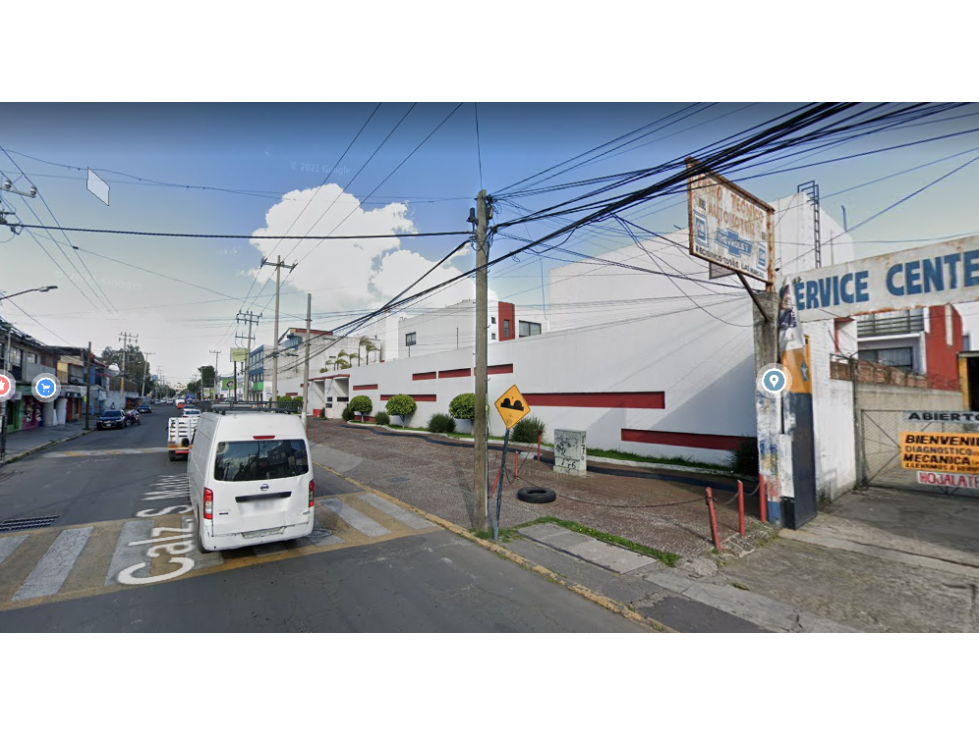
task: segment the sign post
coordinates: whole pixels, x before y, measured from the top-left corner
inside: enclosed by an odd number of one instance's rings
[[[515,384],[494,403],[505,425],[505,431],[501,465],[497,489],[496,510],[494,525],[494,541],[498,541],[498,536],[502,497],[502,489],[510,431],[512,427],[529,413],[530,408]]]

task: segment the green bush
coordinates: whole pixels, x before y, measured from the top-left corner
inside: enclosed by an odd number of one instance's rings
[[[349,404],[344,407],[342,414],[342,420],[349,421],[353,420],[354,416],[354,412],[351,408]]]
[[[387,402],[385,411],[389,414],[401,417],[404,425],[407,425],[408,417],[418,409],[415,401],[411,396],[404,394],[393,395]]]
[[[378,425],[390,425],[390,419],[387,413],[383,411],[379,411],[375,417],[375,423]]]
[[[545,429],[545,425],[543,421],[535,417],[526,417],[520,421],[513,427],[511,437],[513,441],[525,443],[536,443],[538,439],[538,435],[543,433]]]
[[[754,437],[742,437],[736,448],[731,454],[729,461],[729,467],[735,474],[751,477],[756,477],[759,472],[759,460],[757,439]]]
[[[371,399],[365,395],[358,395],[349,402],[349,406],[352,411],[361,413],[368,416],[372,411],[373,408]]]
[[[449,414],[456,419],[461,420],[474,420],[475,416],[475,393],[465,393],[456,396],[451,402],[449,408]]]
[[[431,416],[428,422],[427,430],[434,433],[450,433],[455,432],[456,425],[453,417],[444,413],[438,413]]]

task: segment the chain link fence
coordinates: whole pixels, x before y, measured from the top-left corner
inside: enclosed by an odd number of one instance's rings
[[[944,421],[911,421],[904,419],[908,411],[898,410],[860,410],[862,444],[861,448],[862,482],[865,486],[871,486],[919,491],[925,493],[979,497],[979,487],[961,486],[944,486],[918,483],[918,470],[902,469],[901,432],[944,433],[979,433],[979,424]],[[979,474],[975,483],[979,486]]]

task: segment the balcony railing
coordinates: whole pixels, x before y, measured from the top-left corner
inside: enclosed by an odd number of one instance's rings
[[[876,316],[858,321],[858,337],[886,336],[918,333],[924,331],[924,315],[905,313],[890,315]]]

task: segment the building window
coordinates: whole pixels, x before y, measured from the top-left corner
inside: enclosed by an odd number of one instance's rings
[[[519,321],[519,335],[521,338],[541,334],[541,325],[538,323]]]
[[[412,346],[416,344],[416,332],[406,334],[406,346]]]
[[[496,325],[496,317],[491,317],[491,325]]]
[[[861,350],[858,355],[861,360],[870,361],[879,364],[897,367],[911,371],[914,369],[913,348],[909,347],[905,348],[896,348],[872,350]]]
[[[38,355],[31,352],[26,352],[26,360],[28,364],[36,364],[38,361]]]
[[[496,332],[491,332],[491,340],[496,340]]]
[[[510,339],[510,320],[504,320],[503,327],[503,339]]]

